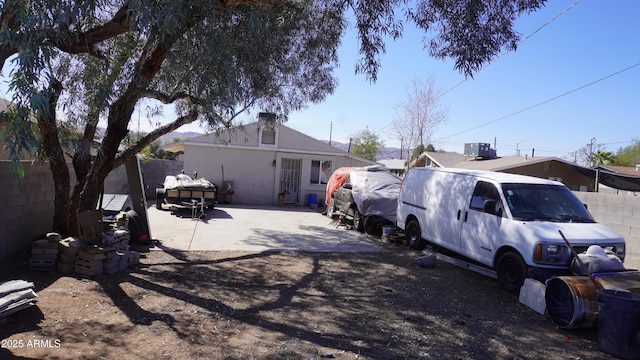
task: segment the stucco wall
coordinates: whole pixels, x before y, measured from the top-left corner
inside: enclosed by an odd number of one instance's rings
[[[625,238],[627,254],[626,266],[640,269],[640,196],[617,194],[586,192],[574,192],[588,207],[589,211],[597,222],[601,223],[613,229]]]
[[[272,198],[275,169],[272,165],[274,158],[273,154],[266,152],[250,150],[195,146],[187,146],[185,150],[184,170],[187,175],[197,172],[199,178],[203,177],[221,187],[223,183],[223,169],[225,181],[233,181],[235,194],[231,198],[233,203],[260,204],[272,204]]]
[[[280,191],[280,176],[283,159],[290,159],[301,160],[300,187],[297,200],[297,204],[301,206],[308,206],[308,194],[316,194],[317,205],[322,206],[322,200],[326,191],[326,184],[312,184],[310,178],[312,160],[331,161],[331,170],[346,166],[365,166],[371,164],[361,160],[333,154],[318,154],[256,148],[221,147],[202,145],[186,145],[185,147],[184,168],[187,175],[197,171],[199,177],[204,177],[221,187],[223,181],[222,171],[224,167],[224,181],[233,181],[235,194],[231,198],[232,203],[243,204],[275,205]],[[288,197],[287,201],[295,201]]]

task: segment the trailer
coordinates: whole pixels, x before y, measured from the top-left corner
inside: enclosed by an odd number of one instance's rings
[[[199,179],[193,179],[187,175],[183,174],[173,176],[166,176],[164,182],[161,187],[156,188],[156,209],[163,210],[165,205],[171,208],[189,208],[201,218],[205,210],[214,208],[217,198],[217,189],[216,185],[203,178]]]

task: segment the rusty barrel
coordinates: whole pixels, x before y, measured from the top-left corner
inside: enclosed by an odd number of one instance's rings
[[[598,318],[599,305],[597,301],[598,294],[597,289],[590,277],[586,276],[558,276],[550,279],[547,284],[545,294],[546,307],[548,315],[555,324],[564,329],[591,328],[597,324]]]

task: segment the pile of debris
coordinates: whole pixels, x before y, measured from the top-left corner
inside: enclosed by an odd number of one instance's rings
[[[35,299],[37,296],[33,289],[34,284],[23,280],[13,280],[0,284],[0,324],[3,324],[7,322],[6,318],[10,315],[18,311],[29,307],[35,305]]]
[[[77,273],[88,276],[98,276],[104,274],[114,274],[127,269],[138,264],[140,259],[140,253],[129,249],[130,238],[126,216],[118,217],[114,224],[109,225],[106,231],[99,232],[95,230],[102,228],[101,214],[91,213],[81,217],[81,236],[77,238],[71,237],[62,239],[60,233],[48,233],[44,239],[36,240],[32,245],[30,264],[30,271],[57,271],[63,274]]]

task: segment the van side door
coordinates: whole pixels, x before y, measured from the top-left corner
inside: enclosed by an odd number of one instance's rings
[[[465,209],[465,213],[461,229],[461,253],[466,256],[487,265],[492,264],[496,246],[499,242],[503,220],[506,215],[498,190],[494,184],[490,182],[479,180],[476,184],[473,192],[469,200],[467,209]]]
[[[460,252],[461,246],[460,241],[461,227],[464,217],[466,206],[475,181],[475,177],[466,175],[453,174],[444,172],[435,172],[429,181],[424,184],[428,196],[423,213],[426,219],[420,223],[424,238],[443,247],[456,252]]]

